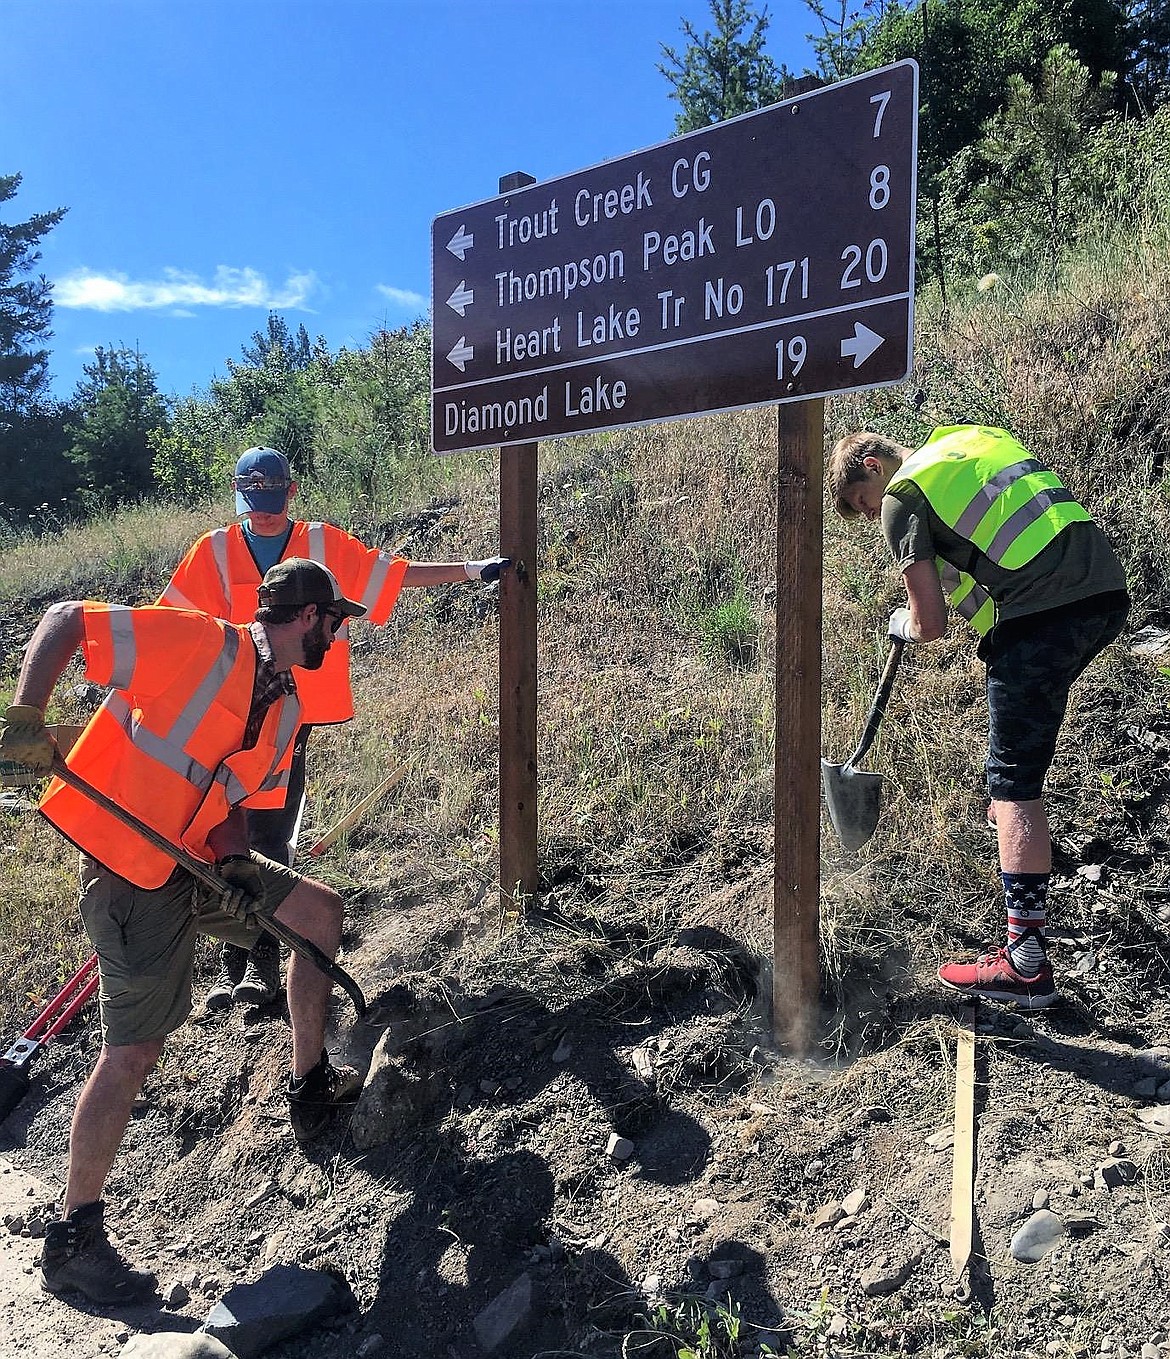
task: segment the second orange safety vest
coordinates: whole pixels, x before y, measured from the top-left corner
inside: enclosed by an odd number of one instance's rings
[[[250,623],[257,609],[257,591],[262,578],[240,526],[235,524],[201,535],[180,562],[158,603],[180,608],[197,609],[234,623]],[[346,532],[328,523],[295,521],[281,559],[304,557],[326,566],[334,574],[345,596],[367,607],[366,621],[381,625],[387,621],[400,593],[409,561],[369,547]],[[348,626],[340,628],[320,670],[298,672],[297,683],[305,723],[315,725],[337,723],[353,719],[354,711],[350,682]]]

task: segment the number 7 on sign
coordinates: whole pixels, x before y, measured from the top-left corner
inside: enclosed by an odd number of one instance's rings
[[[881,134],[881,126],[885,110],[891,97],[891,91],[887,90],[871,96],[869,102],[877,106],[873,135],[876,140]]]

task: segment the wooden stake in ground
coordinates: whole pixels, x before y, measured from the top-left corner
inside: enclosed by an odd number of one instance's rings
[[[308,857],[318,857],[343,834],[354,827],[371,807],[387,792],[399,783],[408,770],[408,764],[404,762],[388,775],[365,797],[348,812],[307,851]]]
[[[959,1282],[969,1267],[973,1246],[973,1213],[975,1137],[974,1093],[975,1087],[975,1022],[977,1001],[964,1005],[957,1037],[952,1192],[950,1226],[950,1252],[955,1281]]]

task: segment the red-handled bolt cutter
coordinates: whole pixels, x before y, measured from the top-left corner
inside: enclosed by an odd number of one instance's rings
[[[0,1058],[0,1124],[21,1101],[29,1088],[28,1068],[37,1051],[50,1039],[58,1035],[88,1002],[99,985],[97,958],[95,954],[73,975],[58,994],[49,1001],[25,1031]]]

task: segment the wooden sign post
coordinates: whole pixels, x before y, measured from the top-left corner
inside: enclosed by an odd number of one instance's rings
[[[819,868],[822,508],[824,403],[822,399],[778,405],[777,433],[779,474],[776,567],[773,1027],[775,1041],[799,1056],[808,1051],[819,987]]]
[[[500,890],[503,911],[523,909],[523,899],[534,894],[537,886],[538,788],[537,727],[537,581],[536,577],[538,444],[534,441],[500,447],[500,553],[513,561],[513,568],[500,578],[499,730]],[[500,178],[500,193],[505,194],[535,183],[534,178],[522,171]]]

